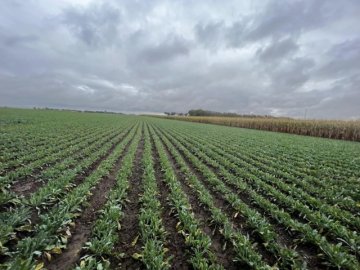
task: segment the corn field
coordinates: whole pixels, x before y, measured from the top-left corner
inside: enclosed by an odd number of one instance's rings
[[[276,118],[256,117],[252,118],[242,117],[230,117],[200,116],[168,116],[164,118],[186,121],[221,125],[244,128],[255,129],[295,134],[309,136],[321,137],[325,138],[355,141],[360,141],[360,120],[351,120],[347,121],[341,120],[302,120],[286,118]]]

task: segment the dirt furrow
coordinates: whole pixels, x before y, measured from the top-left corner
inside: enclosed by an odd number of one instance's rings
[[[124,208],[124,215],[120,222],[121,226],[119,233],[119,241],[115,249],[117,254],[123,254],[121,259],[111,258],[111,269],[138,269],[143,268],[142,263],[131,256],[135,253],[141,253],[141,243],[139,227],[139,215],[141,204],[140,206],[139,198],[142,192],[142,186],[143,168],[141,163],[144,147],[144,127],[142,127],[142,136],[135,154],[134,165],[132,174],[129,180],[129,185],[128,194]]]
[[[121,141],[130,133],[130,129],[117,143],[112,146],[109,150],[106,155],[94,162],[89,169],[84,172],[76,177],[76,178],[73,182],[76,186],[80,184],[83,180],[97,169],[101,162],[111,155],[117,144],[122,142]],[[28,221],[33,227],[40,222],[40,214],[43,214],[47,212],[58,202],[60,198],[56,201],[52,201],[51,205],[44,208],[41,207],[37,209],[33,206],[30,210],[30,215]],[[26,237],[32,237],[35,233],[34,231],[30,232],[16,231],[16,241],[14,240],[9,241],[9,244],[7,244],[11,250],[15,247],[17,242]],[[130,142],[125,146],[126,152],[131,142]],[[130,140],[131,141],[135,138],[135,133]]]
[[[75,186],[71,187],[74,188],[83,182],[85,178],[92,174],[95,170],[96,171],[101,162],[107,159],[111,154],[114,150],[116,146],[117,145],[130,133],[131,129],[125,133],[118,141],[113,144],[106,154],[102,156],[91,164],[87,169],[76,176],[72,183]],[[30,222],[31,224],[35,224],[39,222],[39,218],[40,212],[38,212],[44,209],[38,208],[41,210],[35,210],[37,209],[33,208],[31,210]],[[52,205],[54,205],[62,198],[58,198],[58,200],[52,202]],[[129,142],[126,146],[125,150],[126,149],[128,148],[131,142]],[[48,204],[45,210],[48,211],[50,209]],[[131,140],[132,141],[135,135],[134,135]]]
[[[167,233],[166,237],[167,241],[165,246],[169,249],[168,255],[172,257],[171,264],[173,269],[190,269],[188,261],[190,259],[185,240],[177,231],[176,227],[178,220],[174,212],[169,203],[169,197],[166,195],[170,193],[169,189],[163,179],[164,179],[163,172],[161,171],[161,167],[156,152],[153,139],[151,137],[152,149],[152,154],[154,162],[154,168],[157,184],[159,191],[159,200],[163,208],[162,215],[162,221],[165,229]]]
[[[126,145],[125,149],[119,157],[110,173],[100,181],[92,191],[92,194],[88,202],[88,206],[84,210],[81,215],[82,216],[75,221],[75,229],[71,232],[72,234],[66,250],[61,254],[57,256],[51,261],[45,267],[50,270],[63,270],[70,269],[79,260],[82,248],[88,239],[90,235],[92,227],[98,216],[98,211],[103,207],[107,200],[107,196],[110,191],[116,184],[116,176],[121,166],[123,159],[126,155],[131,142],[135,138],[132,138],[130,142]]]
[[[257,211],[263,216],[266,217],[270,224],[272,225],[278,236],[279,242],[281,244],[284,246],[294,248],[301,256],[307,263],[308,266],[312,269],[316,269],[316,267],[320,267],[319,264],[319,257],[316,255],[320,252],[317,247],[313,245],[294,241],[295,239],[299,239],[300,235],[295,232],[290,230],[277,221],[277,220],[266,211],[262,208],[257,205],[256,204],[246,191],[241,191],[235,186],[224,181],[225,185],[231,189],[235,193],[237,193],[239,198],[245,203]],[[223,178],[219,170],[206,162],[204,162],[212,172],[213,172],[221,179]]]
[[[318,247],[312,244],[308,243],[304,243],[296,240],[301,238],[300,234],[296,232],[291,230],[280,223],[275,218],[262,208],[255,204],[247,192],[237,190],[237,188],[231,185],[227,185],[234,190],[232,191],[237,191],[239,198],[248,205],[257,210],[262,216],[266,217],[269,222],[273,227],[278,236],[279,242],[281,245],[292,248],[298,252],[302,258],[307,264],[310,269],[317,269],[317,267],[322,268],[320,257],[316,254],[320,254],[321,252]]]
[[[194,213],[196,218],[200,221],[202,229],[211,239],[212,244],[211,246],[214,252],[218,259],[218,263],[224,266],[225,269],[239,269],[240,265],[232,260],[237,256],[236,255],[232,247],[231,243],[227,241],[219,232],[218,228],[217,228],[210,222],[212,221],[211,214],[208,209],[203,206],[198,199],[195,190],[186,183],[186,176],[181,171],[179,166],[174,158],[170,153],[168,149],[164,143],[165,152],[171,164],[173,169],[178,177],[183,190],[188,197]],[[246,265],[241,265],[241,267],[245,267],[246,270]]]
[[[231,220],[234,227],[236,229],[244,235],[248,235],[253,243],[258,243],[262,244],[264,243],[259,234],[256,233],[253,229],[249,227],[246,221],[246,217],[245,217],[240,214],[235,215],[237,211],[224,199],[224,195],[215,190],[208,182],[203,174],[198,170],[178,147],[174,146],[180,154],[187,166],[190,170],[206,188],[209,191],[213,198],[215,206],[222,210],[228,217]],[[276,259],[274,255],[269,252],[263,245],[257,245],[255,249],[261,254],[263,258],[269,265],[273,265],[276,263]],[[169,151],[169,150],[165,144],[165,148]],[[162,133],[161,136],[165,136]]]

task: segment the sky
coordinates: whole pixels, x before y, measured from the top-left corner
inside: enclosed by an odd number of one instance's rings
[[[280,116],[334,119],[360,119],[360,0],[289,0],[285,1],[271,0],[226,1],[204,0],[191,1],[187,0],[157,1],[137,0],[73,0],[59,1],[37,0],[0,0],[0,106],[27,107],[43,107],[131,112],[183,112],[199,108],[216,111]]]

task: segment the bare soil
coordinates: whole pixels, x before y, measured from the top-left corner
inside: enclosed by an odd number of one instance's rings
[[[218,259],[218,263],[224,266],[225,269],[239,269],[239,267],[242,269],[247,269],[245,265],[234,262],[233,260],[236,256],[231,243],[227,241],[219,232],[219,228],[218,228],[211,223],[211,219],[212,220],[210,211],[204,206],[200,202],[197,197],[196,191],[187,184],[186,177],[181,171],[179,166],[174,158],[165,144],[163,144],[165,151],[172,166],[181,184],[183,190],[186,194],[192,207],[194,213],[196,218],[200,221],[203,232],[207,234],[212,240],[211,247],[214,253]]]
[[[140,206],[139,198],[142,192],[142,184],[143,168],[141,163],[144,147],[144,142],[143,129],[142,131],[142,137],[135,155],[133,171],[129,181],[130,185],[128,191],[127,202],[124,207],[124,216],[120,222],[121,226],[121,230],[119,232],[119,241],[115,248],[117,254],[123,254],[123,258],[119,259],[112,258],[111,261],[112,269],[140,269],[144,268],[143,264],[138,260],[135,259],[131,256],[135,253],[141,253],[141,244],[139,226],[139,213],[141,205]],[[139,237],[134,246],[133,243],[136,238]]]
[[[233,192],[237,193],[240,199],[252,208],[259,212],[262,215],[267,218],[267,219],[274,228],[278,236],[280,243],[285,246],[294,248],[300,255],[310,269],[324,269],[323,260],[317,255],[321,252],[316,246],[312,244],[295,241],[293,240],[299,239],[300,235],[297,233],[288,229],[281,224],[272,216],[266,211],[262,208],[257,205],[251,198],[247,192],[239,190],[236,186],[229,184],[224,181],[224,182]],[[209,164],[205,162],[209,169],[213,171],[219,178],[222,178],[221,173],[217,169],[213,167]],[[228,171],[235,175],[235,172]],[[329,269],[328,267],[325,269]]]
[[[188,249],[185,243],[184,237],[177,232],[176,226],[178,219],[175,215],[174,211],[171,207],[169,201],[168,195],[170,192],[164,181],[164,177],[156,151],[154,145],[153,139],[151,137],[152,143],[152,155],[154,162],[155,175],[157,182],[158,187],[160,194],[159,199],[163,208],[162,219],[167,235],[166,247],[169,249],[168,255],[172,257],[171,264],[173,269],[181,269],[185,270],[190,268],[188,261],[190,258]]]
[[[83,211],[81,215],[75,222],[75,229],[71,232],[72,234],[66,250],[61,254],[57,256],[51,261],[46,264],[46,268],[50,270],[64,270],[69,269],[74,266],[77,261],[79,260],[82,248],[90,235],[92,227],[98,216],[98,211],[103,207],[107,200],[107,196],[112,188],[116,185],[116,176],[121,166],[121,163],[128,150],[131,141],[126,145],[125,149],[116,162],[114,167],[109,174],[101,180],[92,191],[92,194],[85,209]],[[113,145],[112,150],[117,146]]]

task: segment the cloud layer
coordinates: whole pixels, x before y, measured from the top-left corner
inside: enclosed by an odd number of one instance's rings
[[[98,1],[84,0],[55,2],[51,5],[45,0],[33,0],[25,1],[5,0],[0,2],[0,106],[40,106],[136,112],[157,112],[172,111],[185,112],[193,108],[200,108],[228,112],[280,115],[302,118],[306,110],[310,118],[360,118],[360,16],[360,3],[356,0],[339,1],[335,0],[253,1],[159,1]]]

